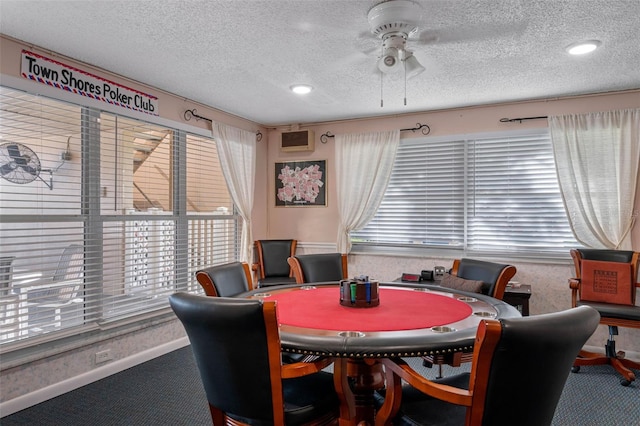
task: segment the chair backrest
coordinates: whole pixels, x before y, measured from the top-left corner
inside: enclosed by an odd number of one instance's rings
[[[467,413],[467,424],[480,425],[547,425],[551,423],[569,373],[579,351],[598,326],[600,315],[591,307],[583,306],[563,311],[526,317],[484,321],[479,325],[471,374],[470,389],[474,395],[471,409]]]
[[[635,279],[637,279],[638,273],[638,264],[640,257],[638,252],[619,250],[597,249],[571,249],[570,252],[573,259],[576,270],[576,277],[581,278],[581,260],[592,260],[612,262],[631,263],[633,264],[633,270]]]
[[[205,268],[196,272],[196,279],[204,289],[206,296],[232,297],[236,295],[253,289],[250,270],[248,264],[241,262],[231,262],[231,263]]]
[[[64,249],[61,255],[54,273],[51,278],[51,282],[56,283],[70,281],[69,285],[65,285],[55,286],[31,292],[29,297],[33,299],[35,303],[40,303],[41,306],[63,305],[72,302],[77,296],[81,287],[80,279],[84,278],[84,247],[79,244],[71,244]],[[46,299],[46,302],[39,302]]]
[[[497,299],[502,299],[507,285],[510,279],[515,275],[516,271],[515,266],[465,258],[454,260],[451,274],[463,279],[474,280],[478,280],[483,282],[482,292]]]
[[[297,283],[304,283],[325,282],[338,281],[348,278],[347,255],[338,253],[322,253],[320,254],[315,254],[292,256],[288,260]]]
[[[592,266],[596,262],[610,262],[628,264],[626,273],[613,272],[618,280],[624,276],[627,281],[626,283],[617,282],[616,286],[616,290],[620,291],[624,287],[630,290],[625,296],[618,294],[604,294],[606,300],[608,295],[628,299],[625,304],[635,304],[636,292],[635,288],[640,286],[638,282],[638,276],[640,260],[640,252],[621,250],[599,249],[571,249],[570,253],[573,259],[575,268],[576,278],[583,281],[594,278],[583,276],[583,268],[586,263],[582,261],[593,261]],[[580,285],[580,297],[587,288],[587,286]],[[576,293],[574,292],[572,296],[572,301],[574,307],[576,304]],[[593,286],[594,282],[589,282],[589,286]],[[612,277],[608,276],[607,280]]]
[[[10,288],[12,279],[13,271],[13,261],[15,260],[15,256],[2,256],[0,259],[0,296],[7,295],[10,293]]]
[[[84,267],[84,249],[82,245],[78,244],[72,244],[65,248],[60,258],[55,272],[51,280],[55,282],[79,279],[83,277]]]
[[[0,259],[0,341],[15,336],[18,329],[19,295],[11,292],[11,284],[13,272],[13,262],[16,256],[2,256]]]
[[[217,297],[206,297],[183,293],[177,293],[169,297],[170,305],[182,323],[189,338],[209,404],[237,420],[244,421],[251,419],[257,424],[279,424],[274,419],[274,407],[280,407],[279,412],[283,411],[282,383],[280,379],[280,342],[274,302],[264,302],[257,300]]]
[[[291,269],[287,261],[288,258],[295,255],[297,244],[297,240],[291,239],[286,240],[256,240],[254,244],[256,253],[256,263],[258,267],[258,279],[277,277],[289,277],[291,274]]]

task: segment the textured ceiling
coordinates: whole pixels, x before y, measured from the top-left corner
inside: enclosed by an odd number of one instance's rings
[[[380,42],[368,33],[367,11],[380,1],[368,0],[322,0],[92,1],[0,1],[0,33],[113,72],[212,107],[270,126],[397,114],[474,105],[640,88],[640,0],[416,0],[422,7],[418,38],[407,45],[427,70],[406,83],[407,106],[403,105],[404,79],[386,76],[381,92],[381,78],[375,67]],[[596,52],[582,57],[571,57],[563,50],[568,44],[587,39],[598,39],[603,43]],[[295,83],[308,83],[316,89],[305,97],[292,94],[288,87]]]

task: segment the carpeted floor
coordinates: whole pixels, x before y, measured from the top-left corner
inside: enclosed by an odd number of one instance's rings
[[[0,419],[1,426],[26,425],[50,426],[127,425],[183,425],[187,426],[210,425],[211,421],[205,396],[190,347],[186,347],[160,357],[9,416]],[[578,374],[570,374],[554,418],[553,426],[605,426],[640,425],[640,384],[637,380],[628,387],[620,386],[618,377],[611,368],[604,366],[583,367]],[[411,359],[410,363],[416,368],[424,370],[425,376],[434,377],[437,373],[437,369],[422,368],[420,359]],[[444,374],[449,375],[461,370],[445,367]]]

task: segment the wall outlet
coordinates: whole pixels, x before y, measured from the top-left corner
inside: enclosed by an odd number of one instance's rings
[[[103,363],[109,361],[113,359],[113,357],[110,350],[102,350],[104,351],[97,352],[95,355],[95,363],[98,364]]]

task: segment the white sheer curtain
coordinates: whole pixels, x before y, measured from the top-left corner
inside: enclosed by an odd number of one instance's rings
[[[350,232],[362,228],[373,218],[386,190],[393,166],[399,141],[400,130],[384,132],[361,134],[354,134],[336,135],[335,139],[337,188],[339,219],[337,246],[339,253],[348,253],[351,247]]]
[[[212,128],[213,137],[216,141],[218,153],[225,179],[233,201],[243,221],[240,251],[240,261],[251,263],[253,258],[252,253],[253,242],[251,228],[251,215],[253,204],[255,181],[256,151],[256,137],[254,133],[218,123],[213,123]]]
[[[640,163],[640,109],[623,110],[573,115],[553,116],[548,119],[554,151],[558,180],[570,223],[577,240],[588,247],[631,250],[630,234],[635,218],[633,211]]]

